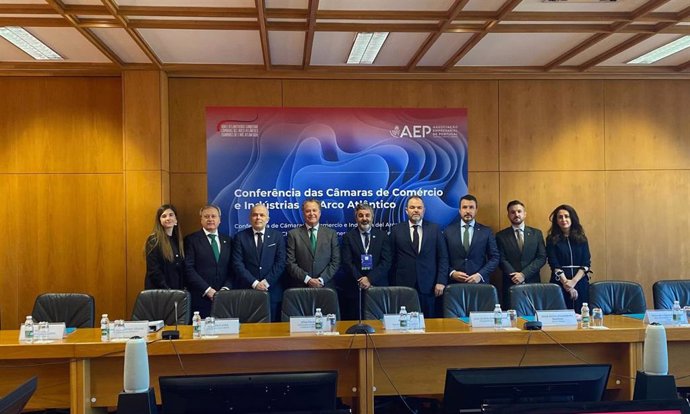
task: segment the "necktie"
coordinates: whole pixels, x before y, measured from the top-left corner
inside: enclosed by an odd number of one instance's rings
[[[365,238],[364,241],[364,245],[365,251],[369,249],[368,248],[370,243],[370,234],[371,233],[367,232],[365,233],[364,234]]]
[[[517,243],[520,251],[522,251],[524,247],[524,240],[522,231],[520,229],[516,229],[515,231],[517,238]]]
[[[466,224],[463,226],[465,230],[463,234],[462,243],[464,248],[466,252],[469,251],[470,244],[469,231],[469,224]]]
[[[316,251],[316,235],[315,233],[316,229],[312,227],[309,231],[310,231],[310,240],[312,253],[315,253]]]
[[[211,244],[214,255],[217,262],[219,261],[220,253],[218,244],[216,240],[216,234],[208,234],[208,236],[211,240]]]
[[[256,233],[257,237],[257,242],[256,247],[258,256],[260,257],[261,255],[262,248],[263,244],[263,240],[262,237],[263,233],[262,232],[258,232]]]
[[[418,230],[419,225],[413,225],[413,235],[412,242],[415,253],[419,253],[420,247],[420,240]]]

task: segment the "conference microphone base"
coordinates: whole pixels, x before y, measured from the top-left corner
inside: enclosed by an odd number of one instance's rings
[[[640,371],[638,371],[636,375],[633,400],[670,400],[679,398],[674,375],[653,375]]]
[[[525,322],[523,326],[525,330],[541,330],[542,328],[542,322],[538,321],[527,321],[529,322]]]
[[[179,330],[168,330],[162,332],[161,336],[163,340],[176,340],[180,338],[180,335]]]
[[[135,393],[120,392],[118,399],[117,414],[157,414],[158,412],[156,402],[155,393],[153,388],[149,388],[147,391]]]
[[[359,323],[350,327],[346,330],[346,334],[368,334],[375,333],[375,329],[371,326],[363,323]]]

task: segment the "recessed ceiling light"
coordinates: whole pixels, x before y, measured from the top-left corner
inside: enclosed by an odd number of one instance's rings
[[[363,32],[357,34],[353,45],[347,60],[347,64],[372,64],[376,58],[387,37],[390,32]]]
[[[685,36],[678,39],[627,62],[627,64],[651,64],[671,55],[679,52],[689,47],[690,47],[690,36]]]
[[[32,57],[37,60],[64,60],[60,55],[23,28],[14,26],[7,26],[5,27],[0,27],[0,36],[13,44]]]

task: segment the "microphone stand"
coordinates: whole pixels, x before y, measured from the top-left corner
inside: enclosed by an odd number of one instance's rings
[[[163,331],[161,335],[162,339],[167,340],[175,340],[180,338],[180,335],[178,327],[178,301],[174,302],[175,318],[175,329],[173,330],[169,330]]]
[[[358,323],[349,327],[346,331],[347,334],[370,334],[375,332],[375,329],[371,326],[367,324],[362,323],[362,289],[360,285],[359,290],[359,319]]]
[[[537,311],[536,307],[530,297],[527,293],[523,291],[522,293],[524,294],[529,304],[534,312],[534,315],[536,320],[534,321],[529,321],[525,322],[523,326],[525,330],[541,330],[542,328],[542,324],[543,323],[538,320]]]

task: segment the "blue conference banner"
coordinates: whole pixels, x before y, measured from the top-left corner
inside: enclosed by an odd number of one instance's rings
[[[357,203],[368,202],[374,206],[376,226],[386,229],[405,219],[405,201],[412,195],[421,195],[426,207],[425,219],[444,227],[457,218],[458,200],[468,189],[467,109],[331,108],[212,107],[206,110],[208,195],[210,201],[223,210],[221,231],[233,234],[248,226],[249,209],[258,202],[266,204],[270,212],[269,226],[285,233],[302,224],[301,204],[305,199],[316,198],[321,202],[321,223],[342,234],[354,225],[354,208]]]

